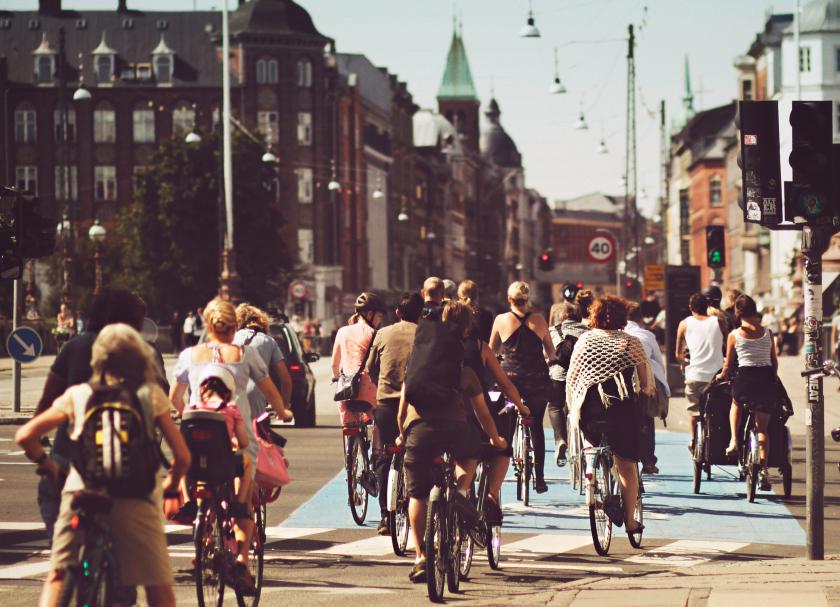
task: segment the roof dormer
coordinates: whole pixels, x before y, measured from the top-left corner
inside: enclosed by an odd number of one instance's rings
[[[94,70],[95,78],[97,83],[105,83],[110,82],[114,79],[115,69],[115,59],[117,52],[107,44],[106,37],[106,31],[103,30],[101,40],[99,44],[91,53],[94,58]]]
[[[33,51],[34,63],[34,74],[36,83],[40,84],[52,82],[56,71],[56,65],[57,51],[51,47],[46,32],[43,32],[40,45]]]
[[[165,34],[161,33],[160,41],[156,48],[151,53],[153,60],[153,69],[156,81],[160,84],[168,84],[172,82],[174,67],[174,58],[175,52],[167,44],[165,40]]]

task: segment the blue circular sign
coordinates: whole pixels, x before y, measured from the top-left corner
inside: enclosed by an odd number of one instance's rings
[[[37,359],[41,354],[43,350],[43,343],[39,335],[33,328],[25,327],[19,327],[8,336],[6,343],[6,348],[9,355],[16,361],[22,363],[30,363]]]

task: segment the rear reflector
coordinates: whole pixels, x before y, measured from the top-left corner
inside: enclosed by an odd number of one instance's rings
[[[356,427],[350,427],[348,428],[343,428],[342,431],[344,436],[356,436],[356,435],[360,434],[360,429]]]
[[[441,465],[444,464],[444,458],[441,456],[436,456],[433,460],[433,464],[437,465]]]
[[[302,370],[302,366],[297,364],[291,364],[293,365],[289,365],[289,370],[293,372],[298,372]]]
[[[213,437],[213,433],[209,431],[201,430],[193,430],[190,434],[191,439],[196,441],[203,442],[211,441]]]

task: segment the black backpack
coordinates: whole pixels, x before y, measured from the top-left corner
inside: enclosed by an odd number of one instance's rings
[[[573,351],[578,338],[568,334],[563,334],[558,324],[555,328],[562,338],[556,348],[556,356],[560,365],[564,370],[568,371]]]
[[[451,405],[457,395],[460,385],[464,352],[462,337],[457,324],[433,320],[421,320],[417,327],[413,347],[407,364],[405,384],[406,398],[420,413],[437,410]]]
[[[141,404],[139,395],[123,384],[108,385],[100,383],[92,385],[93,391],[85,407],[85,416],[80,434],[73,448],[72,462],[84,481],[87,488],[105,490],[111,497],[126,498],[142,498],[148,496],[155,487],[157,474],[161,463],[159,451],[153,436],[149,407],[145,407]],[[147,388],[140,388],[147,394]]]

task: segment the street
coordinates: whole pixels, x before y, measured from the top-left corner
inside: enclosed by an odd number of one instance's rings
[[[795,441],[793,499],[786,501],[776,493],[760,493],[754,504],[748,504],[734,467],[713,467],[713,481],[703,483],[701,495],[691,493],[691,465],[686,449],[684,400],[674,398],[667,428],[657,428],[660,475],[646,478],[644,548],[635,551],[620,530],[615,530],[609,557],[598,557],[592,546],[587,512],[580,496],[570,488],[565,470],[554,467],[549,453],[546,475],[550,490],[545,495],[533,495],[529,509],[517,502],[511,476],[503,490],[505,521],[501,571],[490,571],[483,555],[476,559],[471,577],[455,600],[472,604],[599,604],[619,597],[628,588],[657,588],[659,604],[724,604],[743,591],[739,576],[761,571],[763,581],[751,592],[798,592],[811,591],[837,577],[835,560],[818,565],[795,559],[805,555],[803,422],[799,413],[789,422]],[[289,440],[287,451],[293,480],[270,510],[262,605],[285,605],[292,590],[296,605],[321,605],[355,595],[368,604],[411,605],[426,600],[425,585],[413,586],[406,580],[411,560],[392,555],[389,538],[375,536],[378,514],[376,501],[371,499],[365,527],[355,526],[347,506],[337,416],[331,396],[327,359],[312,365],[318,379],[318,428],[312,429],[279,428]],[[4,605],[33,605],[48,567],[47,545],[36,505],[33,467],[11,441],[15,425],[0,426],[0,536],[0,602]],[[193,551],[189,527],[166,526],[179,606],[197,604],[191,570]],[[828,439],[826,459],[826,554],[840,554],[840,450]],[[783,356],[781,373],[800,413],[798,359]],[[30,370],[32,383],[43,377],[46,366]],[[832,382],[827,384],[829,407],[837,402]],[[837,411],[828,411],[826,428],[837,424]],[[781,493],[780,478],[773,475],[774,489]],[[805,590],[790,583],[808,581]]]

